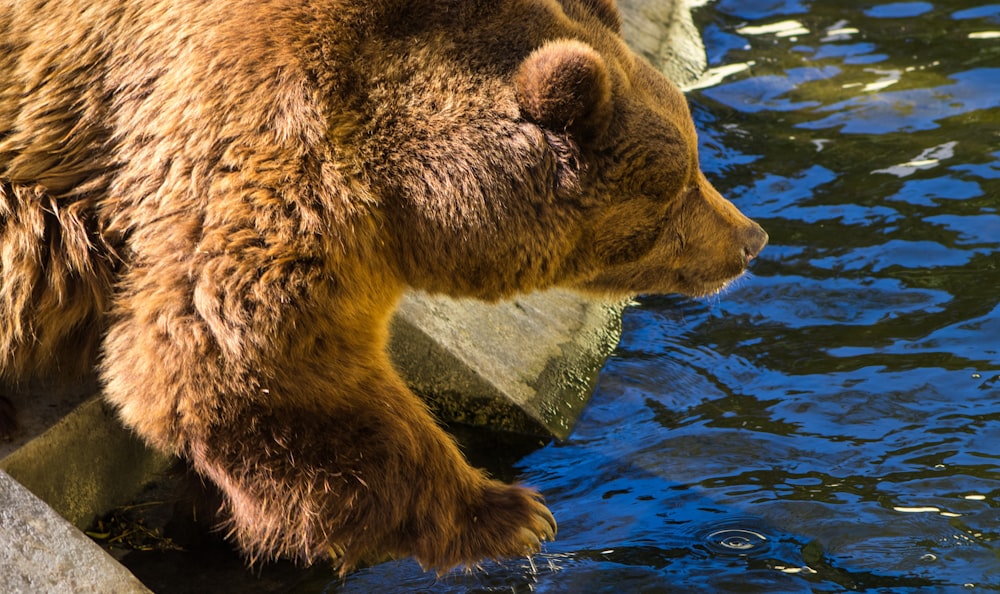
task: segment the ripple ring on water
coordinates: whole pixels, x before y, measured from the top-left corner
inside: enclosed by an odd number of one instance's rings
[[[734,554],[742,556],[760,554],[769,547],[769,539],[763,534],[753,530],[738,528],[726,528],[710,532],[704,537],[713,552],[730,555]]]

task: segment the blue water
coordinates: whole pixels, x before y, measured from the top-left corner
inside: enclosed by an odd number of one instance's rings
[[[696,11],[712,68],[746,64],[746,69],[688,94],[701,135],[702,167],[720,190],[769,230],[772,240],[749,276],[721,297],[698,301],[675,297],[645,298],[625,313],[623,342],[603,370],[596,393],[569,440],[539,449],[518,462],[519,479],[540,488],[560,523],[559,538],[535,557],[435,579],[407,561],[382,564],[326,586],[330,592],[1000,592],[1000,4],[980,5],[973,2],[810,2],[802,0],[720,0]],[[777,33],[753,28],[795,20]]]

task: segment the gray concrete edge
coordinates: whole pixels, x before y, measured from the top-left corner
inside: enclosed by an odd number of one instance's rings
[[[7,594],[74,593],[117,594],[148,593],[149,591],[141,582],[85,535],[6,473],[0,470],[0,590]]]

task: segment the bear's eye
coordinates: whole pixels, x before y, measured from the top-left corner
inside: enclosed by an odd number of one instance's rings
[[[633,186],[634,193],[644,196],[656,202],[667,202],[687,193],[690,189],[686,168],[679,165],[675,159],[666,158],[662,155],[652,154],[641,160],[633,162],[636,175]]]

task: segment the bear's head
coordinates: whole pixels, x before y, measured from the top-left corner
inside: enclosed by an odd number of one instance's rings
[[[396,15],[395,23],[414,23],[391,29],[378,43],[377,72],[367,73],[365,147],[366,177],[379,189],[381,216],[405,282],[430,291],[492,299],[530,290],[560,285],[603,294],[680,293],[699,296],[716,292],[742,273],[767,242],[767,233],[716,192],[699,169],[695,128],[684,97],[674,85],[626,46],[620,34],[620,17],[611,0],[508,0],[501,2],[445,3],[454,8],[431,15]]]

